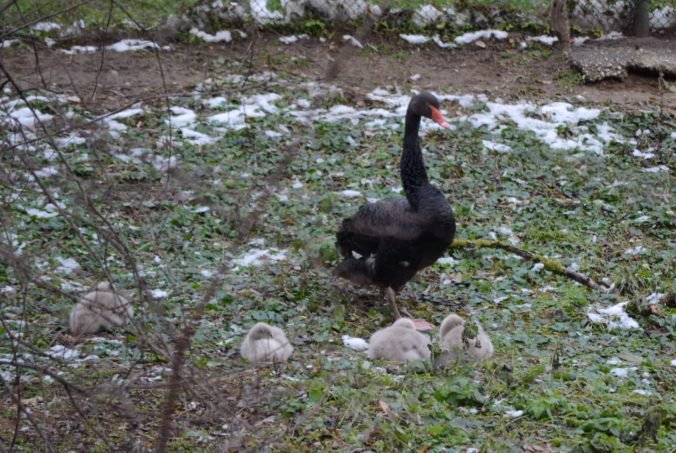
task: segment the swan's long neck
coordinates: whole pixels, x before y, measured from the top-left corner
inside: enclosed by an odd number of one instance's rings
[[[429,183],[420,146],[419,135],[419,128],[421,120],[421,116],[413,112],[409,109],[406,114],[405,125],[405,130],[403,150],[400,163],[400,174],[404,191],[409,203],[413,209],[417,209],[420,189]]]

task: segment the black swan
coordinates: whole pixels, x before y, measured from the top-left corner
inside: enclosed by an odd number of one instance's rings
[[[336,268],[336,275],[346,279],[359,286],[373,285],[384,289],[396,319],[401,318],[395,296],[418,271],[436,262],[444,253],[452,242],[455,232],[455,222],[452,209],[443,194],[429,182],[420,146],[419,129],[422,116],[433,120],[444,128],[449,126],[440,112],[438,99],[430,93],[421,93],[411,99],[406,113],[404,141],[400,164],[400,173],[405,197],[389,198],[362,206],[354,216],[344,219],[338,232],[336,246],[344,259]]]

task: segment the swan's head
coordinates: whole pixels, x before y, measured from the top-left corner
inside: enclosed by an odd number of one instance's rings
[[[448,128],[449,126],[440,111],[440,104],[436,96],[428,92],[423,92],[413,97],[410,102],[409,109],[414,113],[427,118],[431,119],[444,128]]]

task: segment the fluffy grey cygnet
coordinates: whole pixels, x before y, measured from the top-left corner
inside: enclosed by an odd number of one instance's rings
[[[282,329],[260,322],[252,327],[245,337],[241,345],[240,353],[243,357],[251,362],[257,363],[270,361],[275,362],[286,362],[293,352],[293,348]]]
[[[70,313],[69,324],[71,333],[76,336],[96,333],[103,328],[121,327],[127,324],[133,315],[133,309],[129,301],[124,297],[114,292],[108,282],[100,282],[97,286],[95,290],[85,294],[73,308]]]
[[[443,321],[440,328],[440,338],[442,349],[449,352],[446,362],[456,360],[461,357],[465,357],[477,361],[491,357],[494,352],[494,348],[490,339],[482,327],[477,322],[477,335],[473,338],[467,338],[463,339],[465,320],[456,314],[449,314]]]
[[[408,318],[400,318],[392,325],[377,331],[371,336],[369,348],[367,352],[367,356],[372,359],[382,359],[400,362],[406,362],[423,359],[427,359],[431,356],[428,347],[430,340],[428,336],[417,331],[412,320]]]

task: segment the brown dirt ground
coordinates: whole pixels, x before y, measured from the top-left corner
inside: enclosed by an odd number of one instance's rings
[[[55,92],[78,96],[86,108],[98,113],[115,109],[141,99],[149,102],[164,94],[162,75],[166,84],[166,92],[173,94],[187,94],[200,82],[211,76],[245,72],[249,63],[254,70],[270,70],[319,81],[326,80],[327,69],[333,59],[339,58],[341,69],[332,83],[358,98],[374,88],[390,85],[406,88],[411,87],[459,93],[485,93],[491,97],[549,100],[581,100],[580,96],[590,103],[612,105],[625,110],[653,109],[661,104],[673,112],[676,108],[676,92],[661,90],[656,76],[631,74],[625,81],[608,80],[592,85],[583,85],[576,81],[573,71],[563,57],[541,49],[518,50],[518,41],[488,42],[485,49],[473,44],[459,49],[445,50],[429,47],[422,48],[376,37],[362,50],[337,42],[322,43],[313,38],[288,45],[281,44],[273,34],[258,34],[254,40],[237,41],[229,44],[200,45],[172,44],[173,50],[156,53],[152,51],[118,53],[110,51],[69,56],[53,49],[8,49],[0,50],[0,61],[22,88],[47,88]],[[421,74],[415,83],[409,79],[414,74]]]

